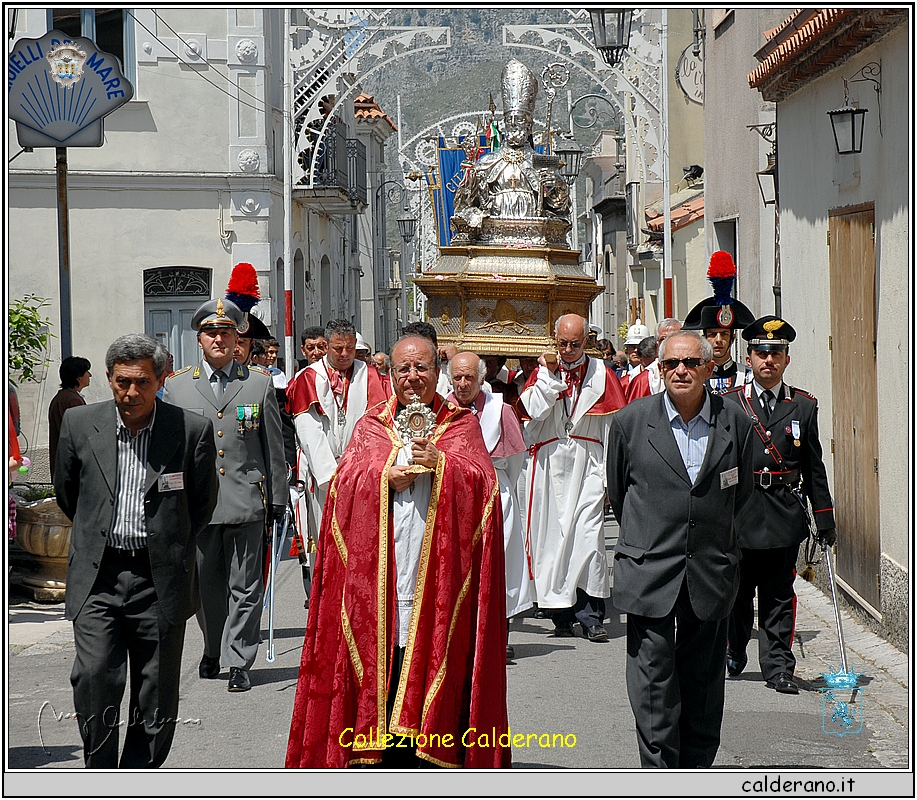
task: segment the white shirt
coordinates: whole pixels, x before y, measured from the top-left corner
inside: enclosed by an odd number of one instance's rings
[[[782,380],[775,386],[768,390],[773,394],[775,407],[776,403],[780,401],[783,395],[783,383]],[[760,405],[764,407],[764,402],[761,397],[762,393],[766,390],[754,379],[752,382],[755,393]],[[772,412],[773,408],[769,408],[767,412]]]
[[[710,395],[705,392],[705,400],[699,413],[686,424],[672,402],[667,392],[664,392],[664,403],[673,434],[691,483],[694,483],[703,463],[708,443],[711,415],[711,406]]]

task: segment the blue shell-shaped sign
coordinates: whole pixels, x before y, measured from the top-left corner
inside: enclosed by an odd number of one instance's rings
[[[20,146],[28,147],[98,146],[102,144],[102,118],[130,100],[133,95],[133,87],[125,77],[118,59],[111,54],[100,51],[92,40],[82,37],[70,37],[57,30],[52,30],[39,39],[24,38],[17,41],[8,59],[9,116],[16,121]]]

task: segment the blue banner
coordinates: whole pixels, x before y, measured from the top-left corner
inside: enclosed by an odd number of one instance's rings
[[[453,234],[450,225],[450,220],[454,213],[454,202],[455,194],[464,176],[462,164],[465,159],[465,152],[461,148],[453,149],[447,148],[444,137],[438,137],[438,175],[439,183],[431,185],[431,197],[436,215],[440,247],[449,246]],[[481,134],[479,140],[480,156],[490,151],[486,136]],[[459,145],[464,141],[465,137],[459,137],[458,141]]]
[[[444,137],[438,137],[438,175],[431,172],[426,175],[437,224],[440,248],[449,246],[453,235],[449,221],[454,214],[454,201],[456,192],[464,177],[463,163],[466,157],[464,150],[460,148],[453,149],[447,148]],[[490,142],[485,134],[479,134],[479,158],[490,151]],[[543,152],[543,146],[539,145],[534,148],[539,153]],[[459,145],[464,141],[465,137],[458,137]]]

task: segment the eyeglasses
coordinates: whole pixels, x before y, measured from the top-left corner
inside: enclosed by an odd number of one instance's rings
[[[559,340],[557,343],[559,350],[564,350],[568,348],[572,350],[577,350],[582,349],[584,343],[576,341],[569,341]]]
[[[673,358],[662,360],[660,363],[666,371],[671,371],[676,369],[682,363],[687,369],[696,369],[705,363],[704,359],[694,357],[696,358],[685,358],[681,359]]]
[[[393,368],[393,370],[398,377],[408,377],[412,371],[415,371],[421,378],[434,369],[432,366],[424,364],[419,364],[414,366],[410,365],[400,365]]]

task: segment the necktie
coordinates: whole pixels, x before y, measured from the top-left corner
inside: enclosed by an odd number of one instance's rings
[[[339,396],[343,393],[345,386],[345,382],[343,374],[339,371],[333,368],[328,369],[329,381],[332,391],[335,396]]]
[[[214,382],[214,390],[215,396],[218,402],[222,399],[224,389],[223,384],[223,379],[225,376],[222,370],[215,370],[213,374]]]
[[[566,371],[566,379],[567,387],[564,392],[565,395],[572,398],[574,393],[574,389],[579,387],[582,381],[583,375],[583,371],[582,366]]]
[[[767,389],[762,392],[760,399],[762,408],[762,416],[766,422],[769,418],[772,409],[772,404],[775,398],[774,393]]]

